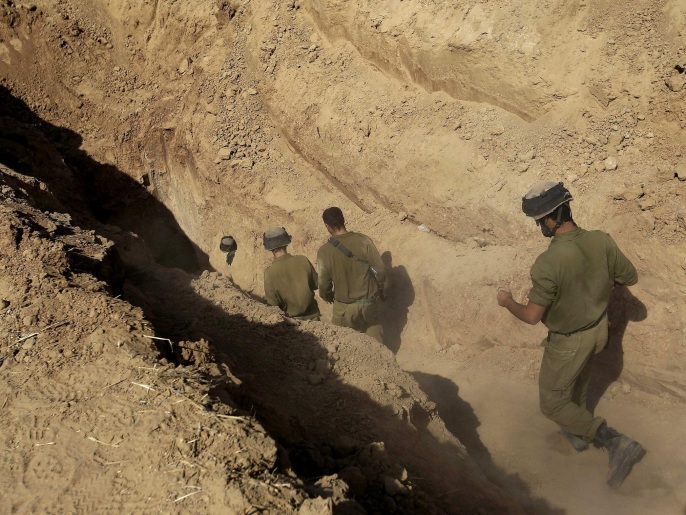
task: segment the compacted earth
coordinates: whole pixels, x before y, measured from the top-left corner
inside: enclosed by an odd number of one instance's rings
[[[43,0],[25,3],[0,0],[0,484],[2,513],[562,513],[684,514],[686,506],[686,303],[686,0],[588,1],[285,0],[113,1]],[[539,180],[563,181],[573,194],[574,219],[581,227],[609,231],[640,272],[637,286],[615,289],[609,308],[612,335],[593,375],[591,405],[615,427],[640,441],[648,452],[617,491],[605,486],[608,455],[598,448],[577,454],[538,411],[537,379],[544,329],[522,325],[495,303],[496,289],[507,286],[520,301],[529,289],[528,267],[548,243],[520,211],[522,193]],[[343,208],[350,229],[370,235],[381,252],[393,282],[384,306],[385,343],[328,323],[331,307],[320,300],[323,322],[295,322],[263,301],[263,273],[272,256],[262,248],[263,231],[282,225],[294,236],[290,251],[314,258],[327,237],[320,213],[332,204]],[[228,266],[218,240],[229,233],[239,244],[234,261]]]

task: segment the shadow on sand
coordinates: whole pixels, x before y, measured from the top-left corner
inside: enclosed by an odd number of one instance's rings
[[[409,307],[414,303],[415,297],[415,291],[407,270],[403,265],[393,266],[391,251],[384,251],[381,256],[387,272],[390,276],[391,286],[386,298],[383,317],[384,337],[384,344],[396,355],[400,349],[402,332],[407,324],[408,319]]]
[[[419,372],[412,372],[413,377],[417,380],[422,389],[437,405],[437,409],[447,428],[466,448],[469,454],[476,462],[491,481],[498,485],[508,494],[521,503],[528,512],[538,514],[548,514],[561,515],[566,512],[562,509],[550,507],[545,500],[532,498],[530,486],[516,474],[509,474],[500,469],[493,461],[489,451],[482,442],[477,430],[481,424],[473,409],[469,403],[460,398],[458,386],[452,381],[441,376]]]
[[[623,338],[629,322],[638,322],[647,319],[647,308],[639,299],[635,297],[627,287],[619,285],[614,288],[608,307],[609,339],[606,349],[594,357],[592,374],[590,379],[587,403],[588,410],[593,413],[600,400],[612,383],[618,380],[622,372],[624,363]]]

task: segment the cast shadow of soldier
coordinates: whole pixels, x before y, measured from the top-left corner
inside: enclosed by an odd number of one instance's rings
[[[618,284],[614,289],[608,306],[609,340],[606,349],[594,357],[593,370],[589,385],[587,404],[589,411],[593,412],[602,397],[610,386],[619,379],[623,369],[623,338],[629,322],[638,322],[647,319],[647,307],[630,292],[629,288]]]
[[[393,267],[391,251],[384,251],[381,257],[391,282],[390,290],[387,294],[385,302],[383,318],[384,339],[384,343],[395,355],[400,350],[402,332],[406,325],[408,320],[409,307],[413,304],[415,297],[415,291],[406,268],[402,265]]]
[[[487,448],[480,439],[477,429],[481,424],[473,409],[469,403],[460,398],[458,386],[451,380],[437,375],[420,372],[410,372],[422,389],[437,406],[437,412],[444,422],[446,427],[466,448],[470,456],[474,460],[489,479],[522,504],[527,511],[531,513],[554,515],[565,513],[564,510],[551,507],[545,500],[532,497],[529,485],[516,474],[509,474],[499,468],[494,462]]]

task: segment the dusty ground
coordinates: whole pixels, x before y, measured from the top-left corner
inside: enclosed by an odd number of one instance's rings
[[[157,511],[266,509],[278,513],[332,500],[339,509],[414,512],[524,510],[542,513],[683,513],[686,506],[685,454],[669,445],[684,436],[686,314],[686,1],[477,2],[327,0],[180,2],[44,1],[22,4],[0,0],[0,159],[3,185],[2,330],[0,397],[6,455],[2,477],[4,511]],[[546,243],[518,211],[521,194],[540,179],[563,180],[575,196],[573,207],[580,226],[610,231],[640,271],[639,285],[616,292],[612,303],[613,338],[593,385],[598,408],[616,427],[639,438],[649,452],[618,493],[604,488],[605,454],[595,449],[572,456],[537,410],[535,384],[543,329],[524,327],[495,305],[495,288],[506,284],[521,298],[528,289],[528,267]],[[318,323],[293,326],[259,303],[267,255],[261,248],[262,230],[282,224],[295,236],[292,251],[314,257],[325,236],[319,213],[331,204],[343,207],[351,228],[372,235],[392,271],[395,286],[387,303],[387,350],[365,338]],[[231,268],[217,248],[221,234],[235,235],[240,247]]]

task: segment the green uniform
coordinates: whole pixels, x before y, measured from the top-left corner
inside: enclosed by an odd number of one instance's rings
[[[377,272],[377,279],[387,290],[388,284],[388,277],[378,251],[370,238],[360,233],[349,232],[333,237],[353,253],[357,259],[347,256],[339,249],[327,242],[319,249],[317,257],[319,276],[319,294],[325,301],[334,303],[333,307],[332,324],[349,327],[369,335],[383,343],[383,332],[380,319],[379,306],[379,288],[375,279],[370,270],[371,265]]]
[[[319,320],[320,312],[313,292],[318,288],[318,280],[317,273],[311,263],[305,256],[286,254],[275,259],[265,271],[264,275],[265,295],[269,305],[278,306],[290,316],[294,318],[310,320]]]
[[[549,331],[539,377],[540,408],[544,415],[558,423],[563,430],[582,437],[590,443],[604,419],[593,415],[586,408],[586,397],[593,356],[604,348],[608,339],[607,307],[614,284],[632,285],[637,282],[637,272],[609,235],[600,231],[587,231],[578,227],[572,231],[554,237],[548,249],[538,257],[531,269],[532,287],[527,298],[533,303],[547,308],[543,320]]]

